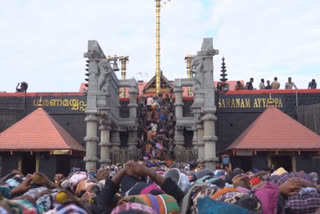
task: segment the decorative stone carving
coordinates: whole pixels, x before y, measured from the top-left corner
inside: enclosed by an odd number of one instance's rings
[[[88,142],[89,141],[94,142],[98,142],[99,141],[99,137],[95,136],[85,136],[84,141]]]
[[[110,65],[109,60],[105,59],[101,59],[98,65],[99,69],[98,86],[98,88],[100,92],[105,93],[107,92],[109,88],[109,84],[111,76],[111,74],[113,71]]]
[[[131,94],[135,94],[135,95],[139,93],[138,89],[137,89],[135,85],[134,87],[130,87],[128,93]]]
[[[128,128],[128,156],[129,160],[139,159],[138,158],[138,153],[137,146],[138,140],[137,133],[138,127],[135,125],[129,125]]]
[[[137,131],[137,126],[133,125],[129,125],[128,127],[128,131],[131,132]]]
[[[99,44],[96,40],[89,40],[88,43],[88,52],[83,54],[85,58],[94,59],[100,58],[105,58],[105,56]]]
[[[217,117],[213,114],[207,113],[209,114],[205,114],[201,119],[203,121],[207,121],[211,120],[212,121],[216,121],[217,119]]]
[[[99,159],[96,157],[85,157],[83,160],[86,162],[97,162]]]
[[[178,131],[183,131],[184,129],[184,125],[178,124],[175,126],[175,129]]]
[[[109,130],[112,128],[110,127],[111,121],[108,121],[109,117],[108,115],[109,115],[107,111],[100,111],[99,122],[100,126],[99,127],[100,132],[102,130]]]
[[[200,56],[212,56],[217,55],[219,54],[219,50],[213,49],[213,39],[211,38],[204,38],[201,49],[201,51],[199,51],[197,55]]]
[[[91,114],[87,114],[87,116],[85,118],[85,122],[98,122],[98,117],[95,115]]]
[[[130,104],[132,103],[128,104],[128,108],[137,108],[138,106],[138,104]]]
[[[191,71],[194,76],[193,75],[194,85],[194,91],[197,92],[202,89],[203,89],[204,83],[204,76],[205,70],[203,68],[203,61],[202,57],[197,56],[192,59],[191,70]]]
[[[205,93],[203,92],[198,91],[196,92],[195,90],[194,95],[194,102],[192,106],[191,107],[192,109],[195,108],[199,107],[204,106],[205,102]]]
[[[212,142],[213,140],[215,143],[218,139],[218,137],[216,136],[204,136],[202,139],[203,142]]]
[[[97,50],[89,50],[88,52],[84,53],[84,57],[92,60],[95,59],[93,60],[104,58],[104,54],[100,52]]]

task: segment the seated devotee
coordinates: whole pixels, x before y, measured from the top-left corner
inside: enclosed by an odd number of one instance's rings
[[[271,81],[267,80],[267,84],[265,88],[266,89],[272,89],[272,85],[271,87],[270,82]]]
[[[18,83],[16,87],[16,92],[27,92],[28,87],[28,83],[26,82],[20,82],[22,83]]]
[[[316,89],[317,88],[317,84],[315,80],[316,79],[312,79],[312,80],[313,81],[309,82],[308,87],[308,89]]]
[[[237,81],[235,88],[235,90],[244,90],[245,88],[241,82],[239,81]]]

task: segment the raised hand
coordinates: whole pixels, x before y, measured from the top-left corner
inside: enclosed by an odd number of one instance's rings
[[[301,179],[297,178],[291,178],[293,179],[289,179],[285,182],[279,186],[279,192],[284,195],[289,196],[297,195],[299,192],[304,183]]]

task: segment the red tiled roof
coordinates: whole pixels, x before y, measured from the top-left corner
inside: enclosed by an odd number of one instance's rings
[[[83,93],[87,91],[89,89],[84,85],[87,83],[81,83],[80,87],[79,92]]]
[[[41,151],[64,150],[85,152],[85,148],[78,142],[65,130],[51,117],[41,108],[39,108],[34,111],[1,133],[0,134],[0,151]]]
[[[275,107],[268,107],[226,150],[242,150],[269,151],[320,151],[320,136],[315,133]]]

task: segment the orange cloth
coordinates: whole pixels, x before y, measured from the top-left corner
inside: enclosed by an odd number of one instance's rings
[[[223,189],[222,189],[213,195],[211,198],[215,200],[216,199],[220,197],[220,196],[225,194],[229,192],[239,192],[237,189],[233,188],[225,188]]]

